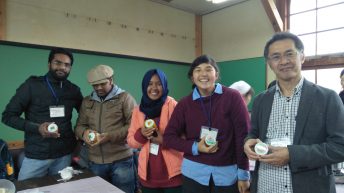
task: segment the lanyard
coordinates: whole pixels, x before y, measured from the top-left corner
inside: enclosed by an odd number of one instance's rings
[[[213,96],[210,96],[210,109],[208,112],[207,109],[205,107],[204,100],[203,102],[203,98],[201,95],[200,99],[203,112],[207,118],[208,122],[208,126],[211,127],[211,112],[212,108],[211,97]]]
[[[47,76],[45,76],[45,79],[48,85],[49,89],[53,95],[55,99],[56,103],[57,106],[59,102],[59,99],[56,93],[52,87],[52,86],[49,81]]]

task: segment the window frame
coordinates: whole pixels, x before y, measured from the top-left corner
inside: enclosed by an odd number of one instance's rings
[[[261,0],[264,8],[274,28],[275,32],[288,31],[290,28],[290,6],[291,0]],[[306,55],[306,59],[302,66],[302,70],[320,69],[329,68],[340,67],[344,67],[344,52],[342,53],[330,54],[313,56],[307,57]],[[278,23],[282,21],[282,24]]]

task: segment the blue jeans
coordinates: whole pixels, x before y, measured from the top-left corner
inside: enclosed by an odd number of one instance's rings
[[[25,156],[22,163],[19,173],[18,177],[18,181],[25,180],[30,178],[41,177],[48,175],[53,175],[58,174],[58,172],[71,164],[71,154],[69,154],[62,157],[54,159],[47,159],[43,160],[33,159],[28,158]]]
[[[98,164],[91,162],[90,163],[90,168],[92,172],[96,175],[101,177],[114,185],[123,191],[127,193],[134,193],[135,189],[135,177],[134,162],[132,157],[128,158],[129,159],[113,162],[114,163],[104,164]]]

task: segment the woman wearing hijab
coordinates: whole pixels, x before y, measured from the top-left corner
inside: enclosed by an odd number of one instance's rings
[[[142,96],[140,105],[134,108],[132,115],[131,124],[129,128],[127,139],[128,144],[133,148],[141,148],[138,160],[138,173],[143,193],[180,193],[182,181],[180,167],[181,167],[182,153],[171,149],[167,149],[162,145],[163,139],[163,134],[174,109],[177,103],[176,100],[168,96],[168,87],[166,75],[159,69],[153,69],[146,72],[142,81]],[[145,126],[145,121],[149,120],[149,119],[155,122],[155,127],[151,128]]]

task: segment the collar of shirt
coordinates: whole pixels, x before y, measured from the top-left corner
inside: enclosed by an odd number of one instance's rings
[[[197,99],[201,98],[201,96],[198,91],[197,87],[195,87],[193,91],[193,92],[192,96],[193,100],[197,100]],[[214,93],[221,94],[223,93],[221,84],[220,83],[216,83],[215,86],[215,88]]]
[[[294,89],[294,91],[293,95],[297,95],[300,94],[300,90],[301,91],[304,80],[304,77],[302,77],[299,82]],[[278,84],[276,84],[276,93],[277,91],[280,95],[281,97],[282,95],[281,90]]]
[[[106,97],[106,98],[102,100],[97,94],[95,91],[92,91],[91,95],[91,99],[96,101],[101,102],[106,101],[121,93],[125,91],[126,90],[123,90],[119,87],[116,85],[114,85],[112,89]]]

